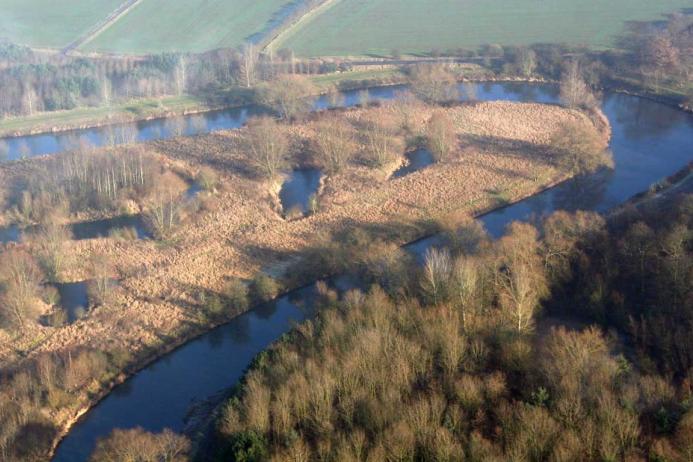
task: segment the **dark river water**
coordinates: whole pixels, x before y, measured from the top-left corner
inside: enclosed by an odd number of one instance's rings
[[[126,381],[90,411],[73,429],[60,445],[54,460],[62,462],[86,461],[97,439],[107,435],[115,428],[129,428],[140,426],[153,432],[167,428],[181,432],[190,406],[234,385],[242,375],[254,357],[291,328],[292,324],[310,317],[316,286],[308,286],[245,314],[168,354]],[[685,166],[693,157],[693,117],[666,106],[633,96],[607,94],[602,108],[612,124],[613,134],[611,148],[614,154],[615,170],[568,182],[518,203],[490,213],[480,218],[492,235],[499,236],[506,225],[515,220],[529,220],[559,209],[574,210],[579,209],[604,211],[621,203],[636,193]],[[551,86],[516,83],[510,84],[491,83],[475,85],[476,99],[551,102],[556,102],[556,89]],[[246,108],[209,114],[205,119],[205,130],[239,127],[251,112]],[[48,152],[60,145],[60,134],[32,138],[30,142],[37,152]],[[390,99],[402,88],[390,87],[369,89],[369,99]],[[436,243],[436,238],[429,238],[408,246],[408,250],[420,256],[427,248]],[[153,130],[161,121],[143,122],[140,139],[151,139],[150,133],[166,134],[161,130]],[[362,99],[358,92],[349,92],[345,94],[345,104],[354,104]],[[319,108],[328,106],[327,98],[323,98],[316,104]],[[82,136],[94,136],[95,131],[85,131]]]

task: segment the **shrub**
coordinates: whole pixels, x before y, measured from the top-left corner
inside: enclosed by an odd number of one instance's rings
[[[278,283],[272,278],[263,273],[259,272],[252,280],[250,290],[253,300],[260,302],[266,302],[276,298],[280,289]]]
[[[225,290],[225,295],[231,308],[238,312],[245,311],[249,305],[249,292],[248,287],[244,282],[237,278],[232,278],[228,283]]]
[[[230,454],[231,460],[238,462],[262,462],[267,460],[268,452],[268,446],[266,438],[260,433],[251,430],[238,433],[233,436],[230,449]]]
[[[205,191],[214,191],[217,187],[219,183],[219,177],[216,171],[209,167],[203,166],[199,171],[195,179],[196,183]]]
[[[204,306],[204,310],[206,315],[211,318],[215,318],[219,317],[223,314],[225,306],[219,295],[213,294],[205,297]]]
[[[64,309],[58,308],[48,315],[46,319],[48,325],[55,328],[64,326],[67,322],[67,315]]]
[[[138,236],[137,231],[135,227],[123,227],[121,228],[114,228],[109,231],[109,237],[115,240],[126,241],[130,241],[137,240]]]

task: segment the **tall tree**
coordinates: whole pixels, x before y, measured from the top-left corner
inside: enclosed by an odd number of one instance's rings
[[[283,75],[272,81],[263,84],[259,91],[260,102],[272,109],[284,119],[293,119],[309,111],[313,107],[313,102],[310,96],[315,94],[316,90],[312,83],[304,76],[295,75],[291,76]]]
[[[594,172],[603,167],[613,167],[613,160],[610,153],[607,149],[604,141],[595,128],[582,122],[570,122],[563,125],[551,138],[550,145],[557,156],[557,162],[570,173],[578,175]]]
[[[540,300],[547,294],[547,286],[542,259],[539,254],[539,243],[537,229],[528,224],[515,222],[510,225],[508,233],[499,241],[499,269],[497,277],[502,306],[518,333],[526,332],[533,327],[534,314],[539,305]]]
[[[0,292],[0,317],[5,325],[18,328],[23,331],[28,320],[37,317],[37,301],[43,276],[38,266],[32,257],[24,250],[12,249],[0,255],[0,281],[2,285]]]
[[[458,148],[458,140],[453,121],[446,113],[442,112],[435,112],[430,119],[426,128],[426,140],[428,148],[437,161],[447,161]]]
[[[570,60],[567,65],[562,75],[560,86],[560,99],[563,104],[570,108],[579,108],[577,107],[594,108],[597,104],[597,99],[584,80],[580,66],[577,60]]]
[[[353,157],[355,152],[355,148],[353,128],[344,118],[335,115],[331,115],[324,118],[317,124],[313,141],[314,149],[317,159],[320,164],[327,172],[332,174],[337,173],[344,168]]]
[[[435,65],[418,65],[412,68],[410,74],[410,86],[415,95],[424,101],[431,103],[442,103],[456,100],[459,96],[456,79],[453,73],[444,65],[437,64]]]
[[[280,128],[275,120],[269,117],[260,117],[249,121],[244,137],[248,150],[252,154],[251,162],[268,178],[273,180],[281,170],[287,167],[288,161],[288,150],[289,144],[287,136]]]

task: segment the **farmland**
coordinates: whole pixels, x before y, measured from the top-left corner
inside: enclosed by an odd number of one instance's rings
[[[63,47],[80,36],[101,20],[105,19],[120,4],[122,0],[91,0],[87,1],[69,0],[59,2],[54,0],[0,0],[0,39],[4,39],[34,47],[59,48]]]
[[[396,49],[403,53],[422,53],[437,49],[443,51],[462,47],[473,48],[485,44],[519,45],[537,43],[561,43],[582,44],[602,48],[614,45],[614,37],[623,30],[624,21],[657,19],[663,14],[692,6],[690,0],[663,0],[655,2],[644,0],[615,0],[608,2],[589,0],[485,0],[337,0],[333,5],[283,36],[281,42],[272,45],[276,49],[286,47],[303,56],[389,55]]]
[[[126,15],[84,47],[88,51],[99,51],[140,54],[147,53],[182,51],[197,52],[224,47],[235,47],[241,44],[250,36],[262,30],[275,14],[286,4],[288,0],[268,0],[264,1],[246,0],[225,1],[221,0],[145,0],[139,4]]]

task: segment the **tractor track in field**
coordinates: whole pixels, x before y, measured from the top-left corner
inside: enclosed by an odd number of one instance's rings
[[[96,24],[88,31],[69,44],[61,50],[62,54],[68,54],[72,51],[77,49],[93,40],[97,37],[121,18],[130,12],[134,8],[144,0],[127,0],[121,4],[104,19]]]
[[[303,24],[310,21],[317,16],[321,15],[322,13],[341,1],[342,0],[326,0],[321,3],[310,9],[309,9],[289,23],[277,29],[274,36],[269,38],[261,49],[265,52],[270,51],[276,51],[277,44],[282,42]]]

